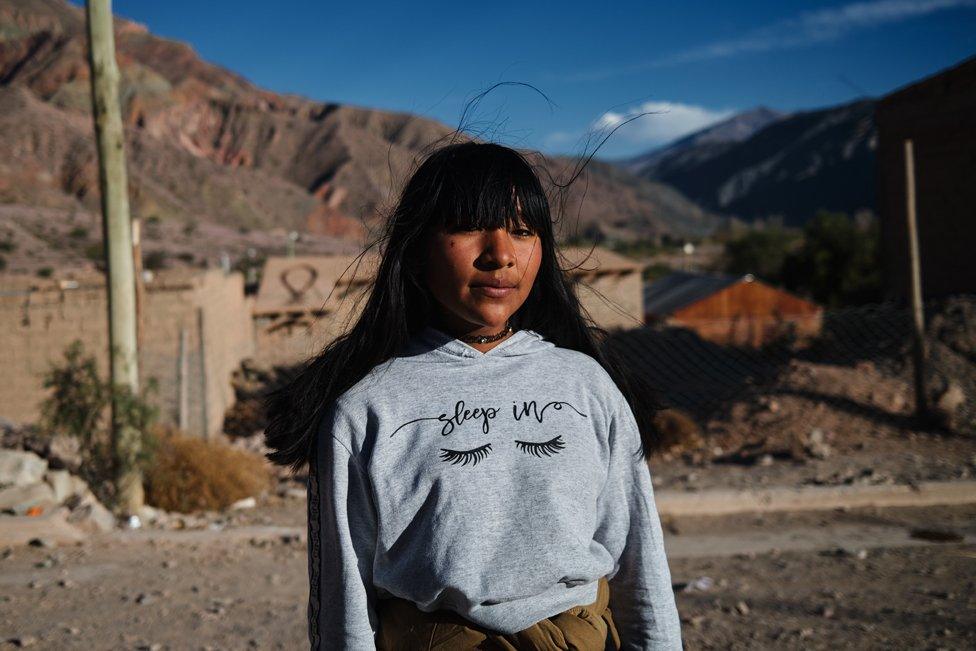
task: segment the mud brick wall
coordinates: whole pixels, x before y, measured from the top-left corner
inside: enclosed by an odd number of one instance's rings
[[[162,272],[146,285],[140,369],[142,383],[153,376],[159,384],[153,400],[161,409],[161,421],[185,426],[189,433],[213,436],[221,430],[225,410],[233,403],[234,397],[229,378],[242,359],[253,354],[253,335],[249,301],[244,296],[242,274],[224,274],[220,269],[198,272]],[[41,383],[51,365],[63,362],[63,351],[75,338],[81,341],[87,354],[94,355],[102,378],[108,378],[107,300],[103,278],[92,273],[70,283],[8,276],[0,278],[0,352],[5,363],[6,381],[0,384],[0,416],[19,422],[34,422],[40,414],[40,403],[47,394]]]
[[[361,289],[357,294],[351,293],[343,298],[332,311],[313,311],[303,314],[267,314],[254,316],[255,348],[254,360],[261,366],[290,366],[300,363],[317,354],[329,343],[351,326],[365,302]]]
[[[642,326],[644,322],[643,293],[643,282],[639,271],[628,271],[584,276],[578,277],[582,282],[574,283],[578,295],[585,309],[599,326],[609,330],[628,329]]]

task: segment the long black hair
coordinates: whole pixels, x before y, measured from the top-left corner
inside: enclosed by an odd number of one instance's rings
[[[427,236],[436,229],[491,229],[505,227],[517,219],[538,234],[541,247],[541,265],[529,296],[511,318],[513,329],[532,329],[556,345],[589,354],[604,367],[629,402],[641,432],[640,455],[657,440],[653,416],[662,405],[641,376],[631,373],[604,343],[609,333],[595,324],[581,304],[556,244],[550,203],[532,163],[523,154],[511,148],[488,142],[464,141],[441,146],[428,153],[407,182],[378,239],[360,254],[377,245],[381,252],[363,306],[351,327],[324,347],[320,353],[303,364],[291,378],[265,397],[267,424],[264,443],[273,451],[266,455],[269,460],[298,472],[310,458],[318,421],[330,404],[379,364],[395,356],[403,345],[432,319],[433,300],[424,281],[424,248]]]

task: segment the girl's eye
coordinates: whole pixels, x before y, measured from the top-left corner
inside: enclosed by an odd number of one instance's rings
[[[450,462],[456,464],[466,465],[470,462],[475,465],[486,457],[489,453],[492,445],[488,443],[475,449],[466,451],[461,451],[442,448],[441,459],[446,462]]]
[[[544,443],[536,443],[521,441],[515,441],[518,448],[524,452],[534,455],[538,457],[545,456],[551,456],[557,453],[566,446],[560,434],[554,438]]]
[[[514,232],[523,237],[533,237],[535,234],[535,232],[529,229],[519,229]]]

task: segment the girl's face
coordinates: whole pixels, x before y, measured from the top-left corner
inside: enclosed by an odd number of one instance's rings
[[[524,225],[512,223],[508,228],[449,232],[442,230],[433,233],[428,242],[428,263],[426,269],[426,284],[440,307],[439,314],[444,325],[456,333],[478,335],[494,334],[502,329],[509,318],[524,302],[530,293],[541,263],[541,243],[538,235]],[[493,287],[493,283],[504,287]]]

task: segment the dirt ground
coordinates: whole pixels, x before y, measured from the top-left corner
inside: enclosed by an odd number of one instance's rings
[[[665,522],[666,542],[687,649],[801,648],[916,649],[976,648],[976,506],[916,509],[858,510],[670,519]],[[238,513],[223,531],[202,528],[193,542],[174,542],[190,532],[168,532],[168,539],[146,543],[107,535],[76,546],[7,548],[0,555],[0,648],[81,649],[306,649],[307,556],[304,539],[295,534],[305,528],[305,500],[294,498],[263,500],[256,509]],[[917,540],[908,547],[908,532],[916,527],[957,531],[965,536],[961,541],[936,543]],[[792,550],[789,541],[780,548],[754,544],[754,533],[781,534],[777,540],[810,542],[812,530],[815,549]],[[879,524],[887,527],[885,537],[869,545],[849,544],[851,527],[861,530],[864,541]],[[262,537],[230,534],[247,526],[286,526],[285,532]],[[707,541],[704,555],[689,555],[682,548],[692,541]],[[723,550],[743,547],[755,549],[730,555]]]
[[[708,419],[697,436],[686,437],[690,443],[655,455],[650,462],[655,487],[691,490],[775,486],[912,483],[972,478],[976,473],[976,436],[960,431],[955,433],[938,427],[921,428],[914,418],[910,379],[884,374],[870,361],[847,367],[794,360],[772,386],[730,404],[721,417]],[[960,406],[960,413],[968,419],[971,415]]]
[[[819,539],[816,551],[776,550],[670,560],[687,649],[801,648],[806,649],[976,649],[976,511],[976,506],[836,510],[827,512],[783,513],[678,519],[669,522],[665,533],[678,548],[680,539],[718,533],[733,543],[757,532],[799,532]],[[907,547],[911,531],[919,529],[966,534],[965,542],[946,542]],[[885,538],[868,543],[834,545],[851,526],[858,528],[885,527]]]
[[[654,486],[659,489],[703,490],[710,488],[740,488],[782,486],[863,484],[908,484],[926,481],[946,481],[956,479],[970,479],[976,476],[976,439],[921,432],[882,432],[859,434],[856,438],[837,435],[832,438],[830,455],[823,459],[804,454],[799,460],[790,457],[785,447],[766,446],[772,453],[766,464],[762,460],[762,448],[751,462],[716,462],[708,455],[682,454],[670,458],[652,457],[650,465]]]

